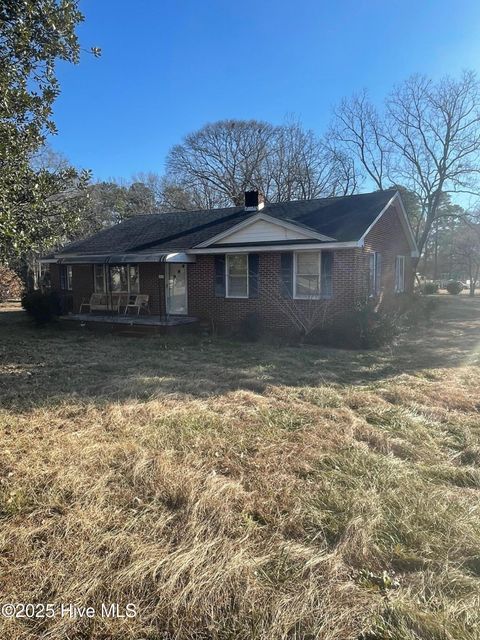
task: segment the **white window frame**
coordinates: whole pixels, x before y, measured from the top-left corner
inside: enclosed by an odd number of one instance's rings
[[[233,299],[248,299],[250,291],[249,290],[249,254],[241,253],[237,253],[233,254],[225,254],[225,297]],[[246,272],[247,288],[246,296],[232,295],[229,294],[229,261],[231,257],[238,257],[237,256],[246,257]]]
[[[105,293],[107,292],[106,285],[106,279],[105,266],[104,264],[98,265],[100,264],[94,264],[93,267],[94,289],[94,293]],[[96,272],[98,267],[101,267],[102,269],[103,283],[103,287],[102,291],[98,291],[97,288],[97,274]]]
[[[134,295],[134,294],[139,295],[141,291],[140,282],[140,270],[139,265],[138,263],[134,263],[130,264],[130,262],[127,266],[127,277],[128,289],[128,293]],[[130,271],[131,267],[135,267],[137,270],[138,277],[137,278],[137,285],[138,291],[134,292],[131,291],[131,286]]]
[[[395,281],[394,283],[395,293],[405,293],[405,255],[397,255],[395,261]],[[401,271],[399,271],[399,265],[402,264]],[[401,273],[401,282],[400,284],[399,277]]]
[[[60,276],[60,287],[62,291],[72,291],[72,282],[73,278],[72,265],[61,265],[60,268],[61,271]]]
[[[293,267],[293,295],[294,299],[305,299],[309,300],[316,299],[321,299],[322,295],[322,266],[321,251],[300,251],[294,252]],[[318,266],[319,292],[318,294],[304,295],[297,294],[297,267],[298,255],[307,253],[314,254],[318,254]]]
[[[106,265],[104,264],[100,265],[96,264],[94,266],[94,293],[123,293],[131,295],[137,295],[141,291],[140,280],[140,271],[138,263],[129,264],[123,263],[121,264],[111,264]],[[110,288],[110,266],[125,266],[127,269],[127,291],[120,291],[112,292]],[[130,286],[130,267],[135,266],[138,271],[138,292],[131,293]],[[97,283],[96,272],[96,268],[102,266],[103,284],[103,291],[97,291],[96,287]],[[108,289],[107,286],[107,281],[108,283]]]
[[[72,291],[73,277],[73,269],[72,265],[65,265],[65,276],[66,290],[68,291]]]

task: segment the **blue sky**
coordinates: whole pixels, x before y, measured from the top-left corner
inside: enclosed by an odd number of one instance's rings
[[[53,111],[59,134],[50,140],[53,148],[64,153],[73,165],[92,169],[95,179],[126,178],[138,172],[154,171],[162,174],[165,157],[170,147],[207,122],[228,118],[256,118],[278,123],[293,115],[320,134],[328,124],[331,109],[342,97],[364,87],[378,100],[395,84],[416,71],[435,77],[457,73],[466,68],[480,71],[480,2],[476,0],[415,0],[295,0],[84,0],[80,5],[86,19],[79,31],[82,47],[99,46],[103,50],[100,60],[84,54],[78,66],[59,64],[58,74],[62,91]]]

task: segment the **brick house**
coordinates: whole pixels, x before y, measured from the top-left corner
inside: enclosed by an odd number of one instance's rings
[[[73,242],[49,258],[51,286],[61,292],[70,313],[79,314],[81,303],[88,301],[93,293],[103,294],[107,301],[113,294],[122,293],[127,297],[143,294],[148,295],[149,312],[158,319],[187,317],[208,321],[220,328],[235,330],[251,313],[267,330],[286,331],[292,328],[293,315],[321,314],[328,319],[352,309],[356,301],[370,297],[389,296],[412,290],[414,273],[412,259],[418,255],[415,240],[399,193],[393,189],[366,194],[284,203],[265,203],[257,191],[245,192],[245,206],[194,212],[166,213],[136,216],[83,240]]]

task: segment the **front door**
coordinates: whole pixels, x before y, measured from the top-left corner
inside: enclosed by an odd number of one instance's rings
[[[166,308],[167,314],[176,315],[187,315],[187,273],[186,264],[182,263],[166,263]]]

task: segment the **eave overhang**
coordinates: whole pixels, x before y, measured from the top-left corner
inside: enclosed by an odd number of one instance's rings
[[[151,263],[165,262],[172,263],[192,263],[196,261],[196,257],[181,251],[175,252],[166,252],[150,254],[143,254],[121,253],[113,254],[65,255],[59,254],[53,258],[50,258],[39,261],[46,264],[51,263],[70,265],[81,264],[98,264]]]

